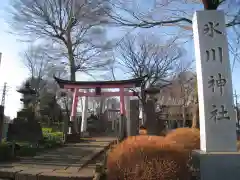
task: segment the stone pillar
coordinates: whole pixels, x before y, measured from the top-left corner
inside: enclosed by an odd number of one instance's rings
[[[66,114],[65,114],[63,118],[63,128],[64,140],[66,141],[67,140],[67,136],[69,128],[69,119]]]
[[[129,96],[125,96],[124,99],[125,104],[126,116],[125,115],[126,119],[126,128],[130,127],[130,97]],[[125,130],[128,132],[128,129]]]
[[[226,180],[238,180],[240,176],[240,155],[237,151],[236,142],[237,142],[236,131],[236,121],[234,117],[234,109],[232,85],[231,72],[228,51],[228,46],[225,27],[226,27],[225,19],[225,15],[223,11],[207,10],[205,11],[198,11],[194,14],[193,23],[194,40],[196,60],[199,108],[200,122],[200,134],[201,146],[200,150],[193,152],[193,164],[195,168],[199,168],[199,175],[201,180]]]
[[[112,125],[111,123],[112,127],[111,125],[111,130],[114,131],[114,126],[115,126],[114,122],[115,124],[115,119],[113,117],[111,120]]]
[[[119,130],[118,134],[119,138],[120,141],[126,138],[127,134],[126,136],[126,117],[122,114],[120,115],[119,124]]]
[[[165,128],[165,120],[160,118],[157,118],[157,125],[158,123],[157,128],[158,135],[164,135],[162,133],[164,132]]]
[[[155,109],[155,105],[153,100],[147,100],[145,111],[146,115],[146,125],[147,133],[150,135],[159,135],[158,132],[157,121]]]
[[[130,114],[129,119],[131,120],[127,121],[127,135],[130,136],[135,136],[139,134],[139,100],[131,100],[130,103]]]
[[[119,136],[119,140],[123,140],[126,136],[126,115],[125,102],[124,93],[124,89],[122,86],[120,89],[120,111],[121,115],[120,113],[119,126],[119,133],[118,131]]]
[[[193,23],[194,36],[196,60],[197,77],[200,121],[201,141],[201,150],[208,152],[221,152],[223,151],[236,152],[236,124],[234,108],[231,72],[228,51],[228,45],[226,37],[225,24],[225,14],[221,11],[211,11],[197,11],[194,16]]]
[[[116,130],[115,129],[115,127],[117,116],[116,112],[112,112],[112,131]]]

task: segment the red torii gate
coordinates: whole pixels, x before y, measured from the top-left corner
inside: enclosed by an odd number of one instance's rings
[[[96,97],[103,96],[108,97],[115,96],[119,96],[120,98],[120,111],[121,115],[125,116],[126,115],[125,108],[124,96],[138,96],[138,93],[134,92],[126,92],[125,93],[124,88],[133,88],[140,87],[145,77],[143,77],[132,79],[127,80],[111,81],[72,81],[60,79],[56,77],[54,77],[54,78],[60,87],[60,88],[67,89],[73,89],[73,99],[71,113],[70,121],[74,121],[76,116],[77,107],[78,101],[78,97],[81,96]],[[103,88],[117,88],[120,90],[117,92],[101,92],[102,87]],[[95,92],[79,92],[79,89],[95,89]]]

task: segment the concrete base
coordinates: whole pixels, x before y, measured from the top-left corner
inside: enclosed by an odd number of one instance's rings
[[[240,178],[240,152],[214,152],[208,153],[201,151],[193,151],[192,159],[193,167],[200,170],[199,174],[198,174],[201,180],[239,180]]]
[[[81,142],[81,135],[79,134],[67,134],[66,137],[65,142],[68,143],[76,143]]]
[[[89,132],[85,131],[86,132],[81,132],[81,137],[84,137],[82,138],[86,137],[90,137],[90,136]]]

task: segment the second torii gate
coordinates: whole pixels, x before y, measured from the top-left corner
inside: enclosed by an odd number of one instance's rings
[[[71,113],[70,122],[75,122],[75,126],[73,127],[73,131],[74,133],[78,133],[78,129],[76,126],[76,114],[77,110],[78,98],[79,96],[95,97],[106,96],[104,97],[119,96],[120,98],[120,112],[122,116],[125,116],[126,114],[124,98],[124,96],[138,96],[138,94],[134,92],[126,92],[125,93],[124,88],[133,88],[140,87],[145,77],[136,78],[134,79],[115,81],[72,81],[60,79],[56,77],[54,77],[54,78],[61,88],[66,89],[73,89],[73,99]],[[100,91],[104,88],[117,88],[120,90],[116,92],[104,92]],[[80,92],[79,89],[95,89],[95,92]],[[82,123],[84,123],[83,120]]]

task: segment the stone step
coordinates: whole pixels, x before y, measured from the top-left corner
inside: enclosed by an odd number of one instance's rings
[[[68,146],[62,147],[66,154],[69,154],[70,157],[64,156],[60,159],[55,159],[59,161],[54,162],[49,159],[48,155],[54,155],[53,151],[45,152],[40,155],[34,157],[21,159],[21,160],[16,162],[0,163],[0,178],[8,180],[15,180],[13,179],[22,180],[56,180],[72,180],[70,179],[79,180],[84,180],[93,179],[95,172],[96,163],[101,162],[101,155],[109,148],[110,144],[114,143],[115,139],[110,139],[103,142],[96,139],[97,144],[99,144],[98,148],[91,148],[91,142],[85,151],[85,143],[81,144],[73,144],[74,148],[69,150]],[[55,150],[55,156],[59,157],[62,152],[60,154],[59,150]],[[75,147],[78,147],[79,152],[74,154]],[[79,154],[84,156],[78,159],[80,160],[76,160],[76,157],[80,157]],[[83,151],[89,152],[84,154]],[[71,160],[72,157],[75,160]]]
[[[69,143],[78,143],[82,141],[81,139],[81,135],[79,134],[67,134],[66,138],[66,142]]]
[[[44,172],[38,175],[37,178],[39,180],[73,180],[92,180],[94,176],[94,168],[84,168],[80,170],[74,169],[74,168],[72,169],[60,170],[52,172]],[[17,179],[20,180],[22,179]]]

